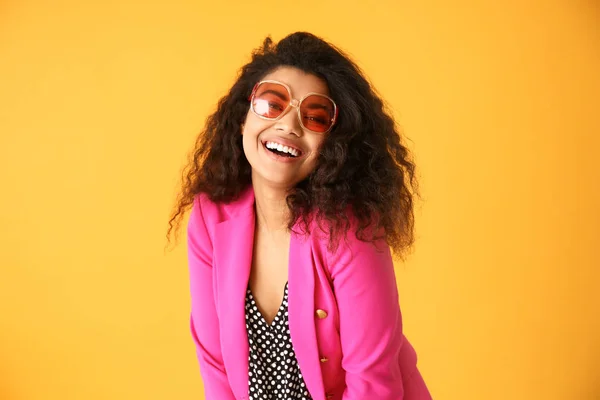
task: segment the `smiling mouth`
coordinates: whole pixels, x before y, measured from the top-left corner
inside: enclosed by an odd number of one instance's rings
[[[301,156],[303,153],[299,150],[293,149],[292,153],[295,153],[295,155],[288,152],[284,150],[279,150],[278,148],[271,144],[272,142],[262,142],[263,147],[268,151],[283,157],[293,158],[297,158]]]

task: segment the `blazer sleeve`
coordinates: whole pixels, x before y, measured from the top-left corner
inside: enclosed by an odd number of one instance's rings
[[[191,333],[195,344],[197,356],[204,385],[205,396],[206,400],[236,400],[230,387],[222,358],[219,326],[215,303],[212,274],[212,243],[205,224],[200,199],[201,195],[197,195],[194,201],[187,228],[188,255],[191,295],[191,308],[190,323]]]
[[[389,246],[382,240],[375,243],[367,243],[359,240],[349,231],[347,245],[341,244],[337,252],[328,254],[329,267],[339,312],[340,336],[343,357],[342,366],[346,373],[346,388],[343,394],[342,400],[362,400],[367,399],[390,400],[430,400],[431,396],[416,366],[416,355],[412,347],[405,338],[402,331],[402,320],[393,263]]]

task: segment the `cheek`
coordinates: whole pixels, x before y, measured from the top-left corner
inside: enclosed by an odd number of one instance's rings
[[[258,137],[261,131],[261,128],[257,126],[250,121],[249,121],[244,127],[242,138],[242,148],[247,160],[253,165],[255,161],[259,156],[259,152],[262,150],[258,147],[263,145],[259,140]]]
[[[317,158],[319,154],[324,143],[324,138],[322,137],[318,137],[313,141],[311,142],[310,146],[312,150],[311,158]]]
[[[253,140],[256,141],[259,135],[264,131],[269,128],[268,121],[258,120],[258,121],[254,118],[248,116],[244,122],[244,125],[242,130],[242,134],[245,138],[247,136]]]
[[[323,145],[323,139],[318,139],[320,140],[316,140],[310,144],[311,152],[311,153],[307,158],[305,165],[311,171],[313,171],[317,166],[320,153],[322,145]]]
[[[242,147],[247,159],[248,159],[252,158],[254,153],[256,153],[256,139],[252,137],[250,133],[246,130],[242,137]]]

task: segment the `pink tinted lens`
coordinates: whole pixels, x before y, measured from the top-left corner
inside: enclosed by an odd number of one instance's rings
[[[279,84],[270,82],[263,82],[257,88],[252,105],[255,113],[266,118],[276,118],[284,112],[290,103],[289,93],[285,87]]]
[[[335,112],[335,107],[332,101],[326,97],[317,95],[310,95],[301,102],[300,109],[300,113],[304,127],[309,130],[322,133],[330,129],[332,125]]]

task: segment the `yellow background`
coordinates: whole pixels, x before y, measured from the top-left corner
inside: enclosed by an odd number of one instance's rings
[[[417,209],[417,242],[413,256],[397,268],[406,333],[418,351],[420,367],[435,399],[600,399],[599,175],[600,11],[597,1],[305,1],[301,2],[59,1],[0,1],[0,400],[58,399],[200,399],[202,384],[188,327],[189,298],[184,241],[173,252],[163,253],[166,225],[183,161],[207,115],[232,83],[239,68],[268,33],[276,40],[295,30],[307,30],[328,39],[353,56],[389,104],[415,150],[425,202]]]

